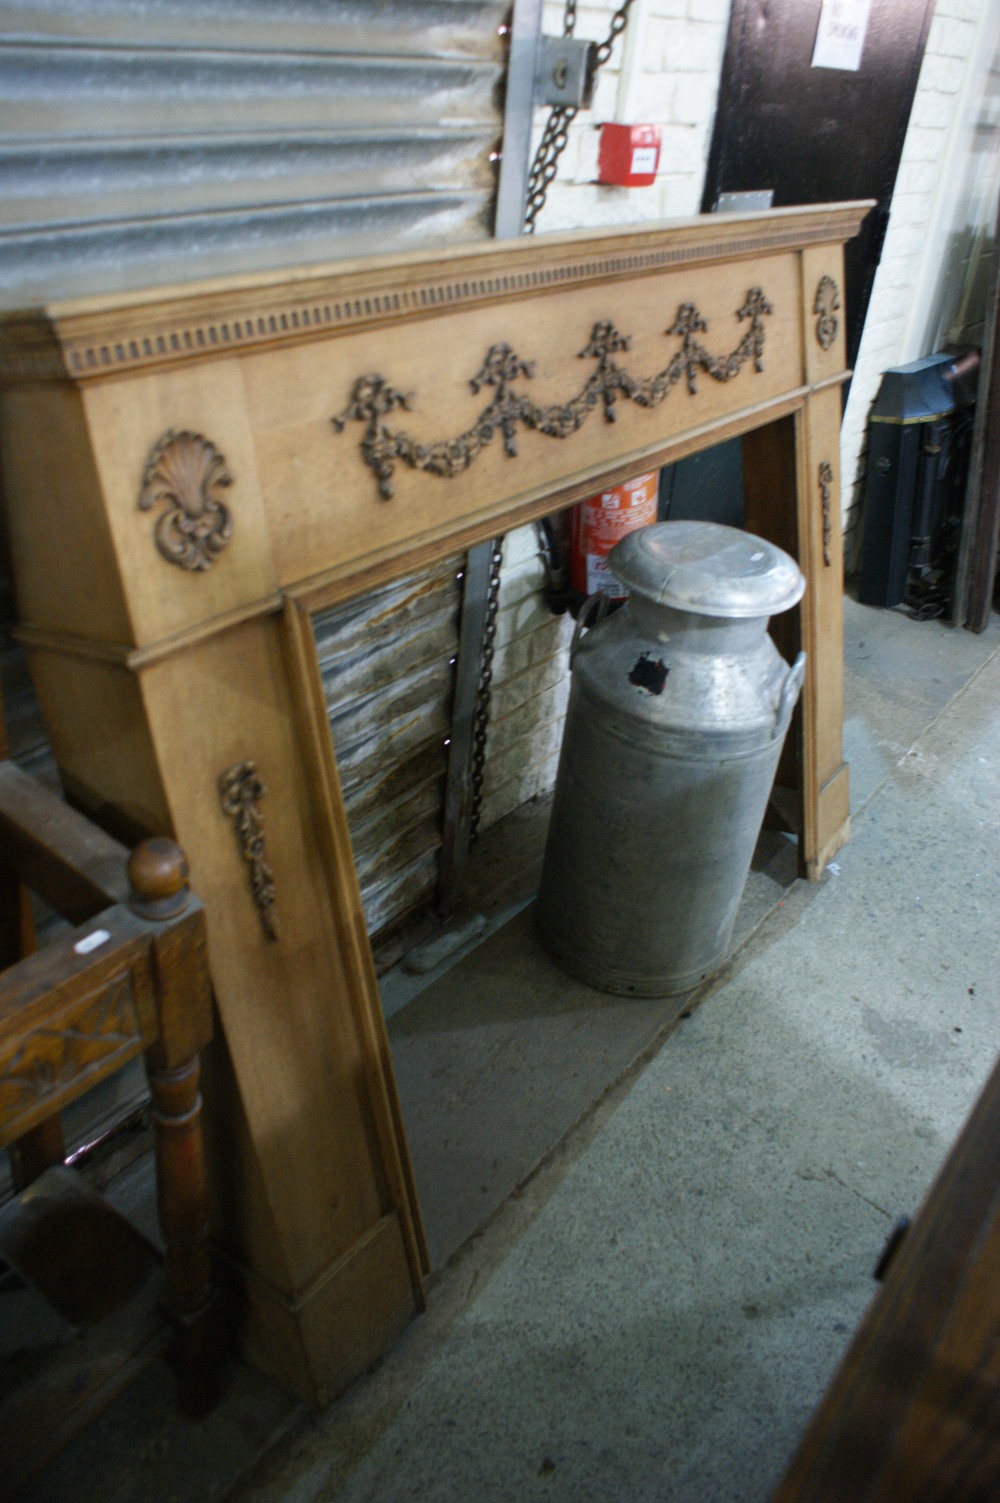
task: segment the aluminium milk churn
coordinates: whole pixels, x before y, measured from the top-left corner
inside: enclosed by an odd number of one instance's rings
[[[790,669],[767,634],[768,618],[797,604],[805,588],[804,578],[790,555],[747,532],[713,523],[674,521],[643,527],[623,539],[610,556],[611,569],[630,592],[627,605],[583,634],[581,613],[571,655],[572,684],[536,912],[541,941],[563,968],[599,990],[653,997],[687,991],[720,966],[726,954],[789,721],[800,691],[806,659],[802,653]]]

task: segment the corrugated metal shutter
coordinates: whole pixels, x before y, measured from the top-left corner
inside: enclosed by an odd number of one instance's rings
[[[427,899],[436,887],[461,603],[462,559],[458,557],[315,618],[314,630],[367,926],[372,937]]]
[[[71,295],[490,235],[496,152],[500,143],[504,47],[499,31],[509,0],[152,0],[8,0],[0,5],[0,304],[17,305]],[[19,655],[8,652],[3,663],[11,741],[20,760],[39,759],[40,728]]]
[[[504,61],[499,29],[508,6],[500,0],[92,0],[8,0],[0,5],[0,300],[12,303],[469,238],[490,234]]]

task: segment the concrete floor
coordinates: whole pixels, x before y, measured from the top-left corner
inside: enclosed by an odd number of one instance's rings
[[[204,1426],[185,1426],[171,1414],[169,1379],[154,1369],[49,1470],[25,1498],[248,1503],[407,1503],[515,1503],[536,1497],[568,1503],[765,1501],[874,1291],[870,1272],[896,1216],[915,1210],[993,1063],[1000,1041],[1000,977],[995,959],[1000,921],[1000,627],[978,637],[847,603],[847,742],[852,769],[853,838],[821,884],[778,885],[741,951],[687,1017],[652,1016],[613,1058],[598,1031],[607,1061],[557,1115],[555,1138],[505,1164],[488,1197],[502,1206],[456,1253],[467,1224],[442,1225],[430,1305],[378,1367],[322,1416],[304,1415],[257,1375],[235,1366],[230,1397]],[[585,1049],[578,1017],[594,1017],[594,992],[550,1006],[561,1049]],[[425,1043],[441,1027],[419,1027],[420,1001],[398,1033]],[[539,1012],[537,993],[504,1011],[504,1028]],[[489,1129],[509,1137],[486,1096],[476,1110]],[[462,1025],[446,995],[440,1002],[452,1031]],[[539,986],[535,960],[521,973]]]

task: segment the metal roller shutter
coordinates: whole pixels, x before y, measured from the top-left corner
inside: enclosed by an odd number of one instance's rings
[[[0,303],[15,305],[104,290],[483,237],[492,232],[497,153],[501,144],[507,0],[96,0],[13,0],[0,4]],[[392,707],[405,697],[416,719],[436,726],[438,763],[451,694],[454,622],[460,604],[455,567],[448,563],[432,581],[406,581],[397,593],[398,622],[382,595],[352,604],[345,614],[367,651],[375,648],[368,688],[358,699],[358,653],[347,677],[330,620],[323,626],[330,712],[372,926],[379,927],[434,883],[431,790],[440,798],[441,769],[424,779],[428,758],[401,756]],[[408,660],[380,650],[387,631],[406,631],[407,598],[435,595],[449,602],[437,624],[436,663],[391,683],[385,665]],[[11,739],[19,759],[45,764],[40,726],[19,653],[7,651],[4,664]],[[406,814],[407,841],[393,841],[377,858],[369,794],[388,779]],[[417,710],[418,684],[430,698]]]
[[[425,900],[436,887],[462,594],[463,560],[460,556],[315,618],[314,631],[367,926],[372,937]]]
[[[7,305],[61,296],[483,236],[490,234],[504,64],[501,27],[508,5],[482,0],[109,0],[10,0],[0,5],[0,297]]]

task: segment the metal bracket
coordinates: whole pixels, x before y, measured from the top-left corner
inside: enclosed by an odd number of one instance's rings
[[[542,36],[539,41],[536,63],[534,101],[536,105],[563,106],[588,109],[592,101],[598,47],[596,42],[570,37],[556,37]]]
[[[773,205],[774,189],[767,189],[733,192],[723,192],[718,195],[713,212],[720,213],[742,213],[770,209]]]

